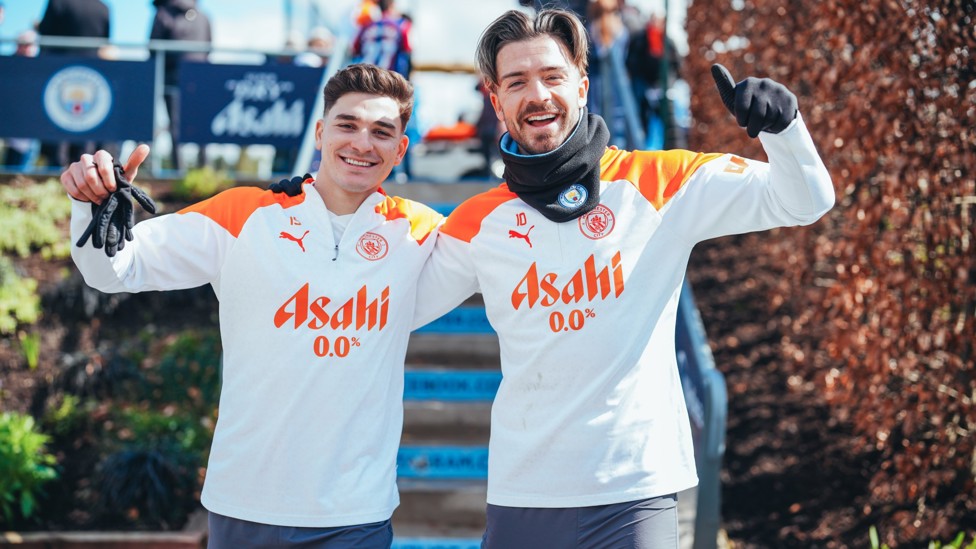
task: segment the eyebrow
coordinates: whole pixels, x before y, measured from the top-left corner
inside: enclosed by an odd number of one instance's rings
[[[546,66],[539,69],[538,72],[543,73],[556,72],[567,73],[567,68],[563,66],[555,65],[553,66]],[[529,71],[518,70],[520,71],[513,71],[502,75],[499,80],[500,81],[510,78],[517,77],[524,77]]]
[[[347,121],[360,122],[362,119],[356,115],[338,113],[335,118],[338,120],[343,120]],[[381,119],[374,122],[375,124],[388,129],[395,131],[399,130],[398,129],[397,125],[382,119]]]

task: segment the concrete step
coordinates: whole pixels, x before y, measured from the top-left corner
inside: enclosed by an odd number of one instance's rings
[[[407,367],[423,367],[433,365],[445,365],[459,369],[500,369],[498,337],[493,334],[457,334],[451,335],[413,332],[408,343],[406,361]]]
[[[394,532],[397,538],[428,538],[462,540],[479,540],[484,530],[487,488],[485,479],[444,479],[440,480],[420,479],[402,479],[398,480],[401,502],[393,517]]]
[[[448,443],[486,446],[489,435],[491,405],[501,379],[500,370],[464,370],[442,367],[410,368],[405,372],[403,444],[420,444],[425,441],[440,440]]]
[[[442,441],[447,444],[478,445],[487,446],[490,430],[491,402],[474,402],[406,401],[404,405],[404,423],[401,444],[408,445],[428,444],[432,441]]]

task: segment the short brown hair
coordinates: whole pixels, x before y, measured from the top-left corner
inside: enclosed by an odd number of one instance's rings
[[[558,9],[544,9],[539,12],[534,20],[526,13],[516,10],[511,10],[503,14],[489,25],[482,34],[476,52],[476,64],[488,88],[493,90],[498,86],[497,55],[501,48],[509,43],[522,41],[544,36],[549,36],[566,47],[570,61],[578,70],[581,76],[586,76],[588,67],[588,40],[586,30],[577,16],[569,11]]]
[[[401,123],[401,131],[405,129],[410,119],[414,103],[413,86],[400,74],[371,64],[363,63],[350,65],[340,70],[329,79],[323,91],[324,99],[324,113],[328,113],[331,107],[343,96],[349,93],[362,93],[392,98],[398,103]]]

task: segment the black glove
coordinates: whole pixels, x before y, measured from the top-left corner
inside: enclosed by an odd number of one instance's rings
[[[728,70],[720,64],[715,64],[710,68],[723,102],[729,111],[734,115],[739,126],[747,128],[747,134],[754,139],[762,130],[774,134],[781,132],[797,117],[797,101],[795,95],[784,86],[770,79],[750,77],[736,84]]]
[[[144,191],[132,185],[125,177],[124,170],[118,160],[113,160],[116,189],[100,204],[92,204],[92,220],[77,242],[77,247],[83,247],[90,236],[95,249],[104,248],[106,255],[112,257],[125,246],[125,242],[133,239],[132,231],[135,221],[133,198],[146,211],[153,215],[157,212],[156,204]]]
[[[274,183],[269,186],[269,189],[276,193],[284,193],[288,196],[293,197],[302,194],[302,186],[305,181],[312,179],[311,175],[307,173],[302,176],[295,176],[290,179],[281,179],[278,183]]]

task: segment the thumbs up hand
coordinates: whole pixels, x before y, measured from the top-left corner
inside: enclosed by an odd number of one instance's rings
[[[727,69],[720,64],[713,64],[711,71],[723,103],[736,119],[739,126],[746,128],[748,136],[755,138],[762,130],[774,134],[781,132],[796,118],[797,110],[796,96],[783,85],[767,78],[749,77],[736,83]]]

